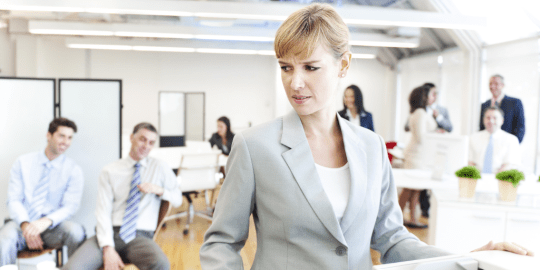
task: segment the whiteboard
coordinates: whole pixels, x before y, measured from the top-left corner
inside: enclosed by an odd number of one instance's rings
[[[8,212],[6,203],[10,169],[19,155],[37,151],[44,151],[46,144],[46,135],[49,123],[54,119],[55,87],[55,79],[49,79],[0,78],[0,142],[0,190],[0,217],[2,221],[8,216]]]
[[[103,167],[108,164],[119,159],[121,151],[121,80],[73,80],[59,79],[60,115],[73,120],[77,124],[78,130],[66,155],[75,160],[82,169],[85,180],[84,190],[80,208],[73,220],[85,226],[87,237],[95,234],[96,219],[94,214],[96,204],[98,185],[98,178]]]
[[[184,126],[184,113],[185,115],[184,99],[185,95],[181,92],[159,92],[159,132],[161,136],[185,136]]]

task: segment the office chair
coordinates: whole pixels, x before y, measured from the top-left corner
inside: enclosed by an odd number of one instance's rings
[[[186,217],[187,215],[187,221],[183,232],[184,236],[188,234],[190,225],[193,221],[194,216],[198,216],[211,221],[213,209],[210,205],[211,201],[207,191],[212,190],[213,192],[219,182],[218,174],[219,170],[219,157],[222,151],[210,151],[212,152],[196,153],[184,153],[182,156],[180,166],[177,174],[177,178],[184,197],[188,200],[189,206],[187,211],[169,216],[165,219],[168,220]],[[193,201],[191,195],[197,196],[201,190],[205,192],[205,211],[194,211]]]
[[[60,248],[48,248],[41,250],[32,250],[26,249],[18,252],[17,255],[17,267],[20,268],[19,261],[19,259],[28,259],[38,257],[45,254],[49,253],[50,254],[54,251],[56,251],[55,262],[57,267],[59,268],[64,265],[63,264],[63,247],[58,247]],[[6,218],[5,220],[4,218],[4,224],[10,221],[11,220],[10,218]]]

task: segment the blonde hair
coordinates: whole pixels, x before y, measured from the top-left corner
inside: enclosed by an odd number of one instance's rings
[[[319,44],[327,47],[336,59],[339,59],[345,52],[349,51],[349,30],[347,26],[334,8],[327,4],[311,4],[291,14],[282,24],[277,31],[274,43],[274,48],[277,58],[281,58],[290,55],[298,56],[303,59],[310,57]]]

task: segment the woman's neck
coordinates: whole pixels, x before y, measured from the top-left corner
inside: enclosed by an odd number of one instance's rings
[[[332,136],[339,132],[339,128],[336,115],[333,111],[328,110],[326,111],[320,111],[310,115],[300,116],[301,121],[303,125],[304,130],[308,139],[312,138],[316,138],[321,136],[324,137]]]
[[[350,113],[353,118],[357,118],[356,117],[358,114],[358,112],[356,108],[348,108]]]

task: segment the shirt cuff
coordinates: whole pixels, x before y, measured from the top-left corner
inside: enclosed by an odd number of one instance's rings
[[[444,118],[441,114],[438,114],[437,118],[436,116],[436,121],[439,122],[445,119]]]

